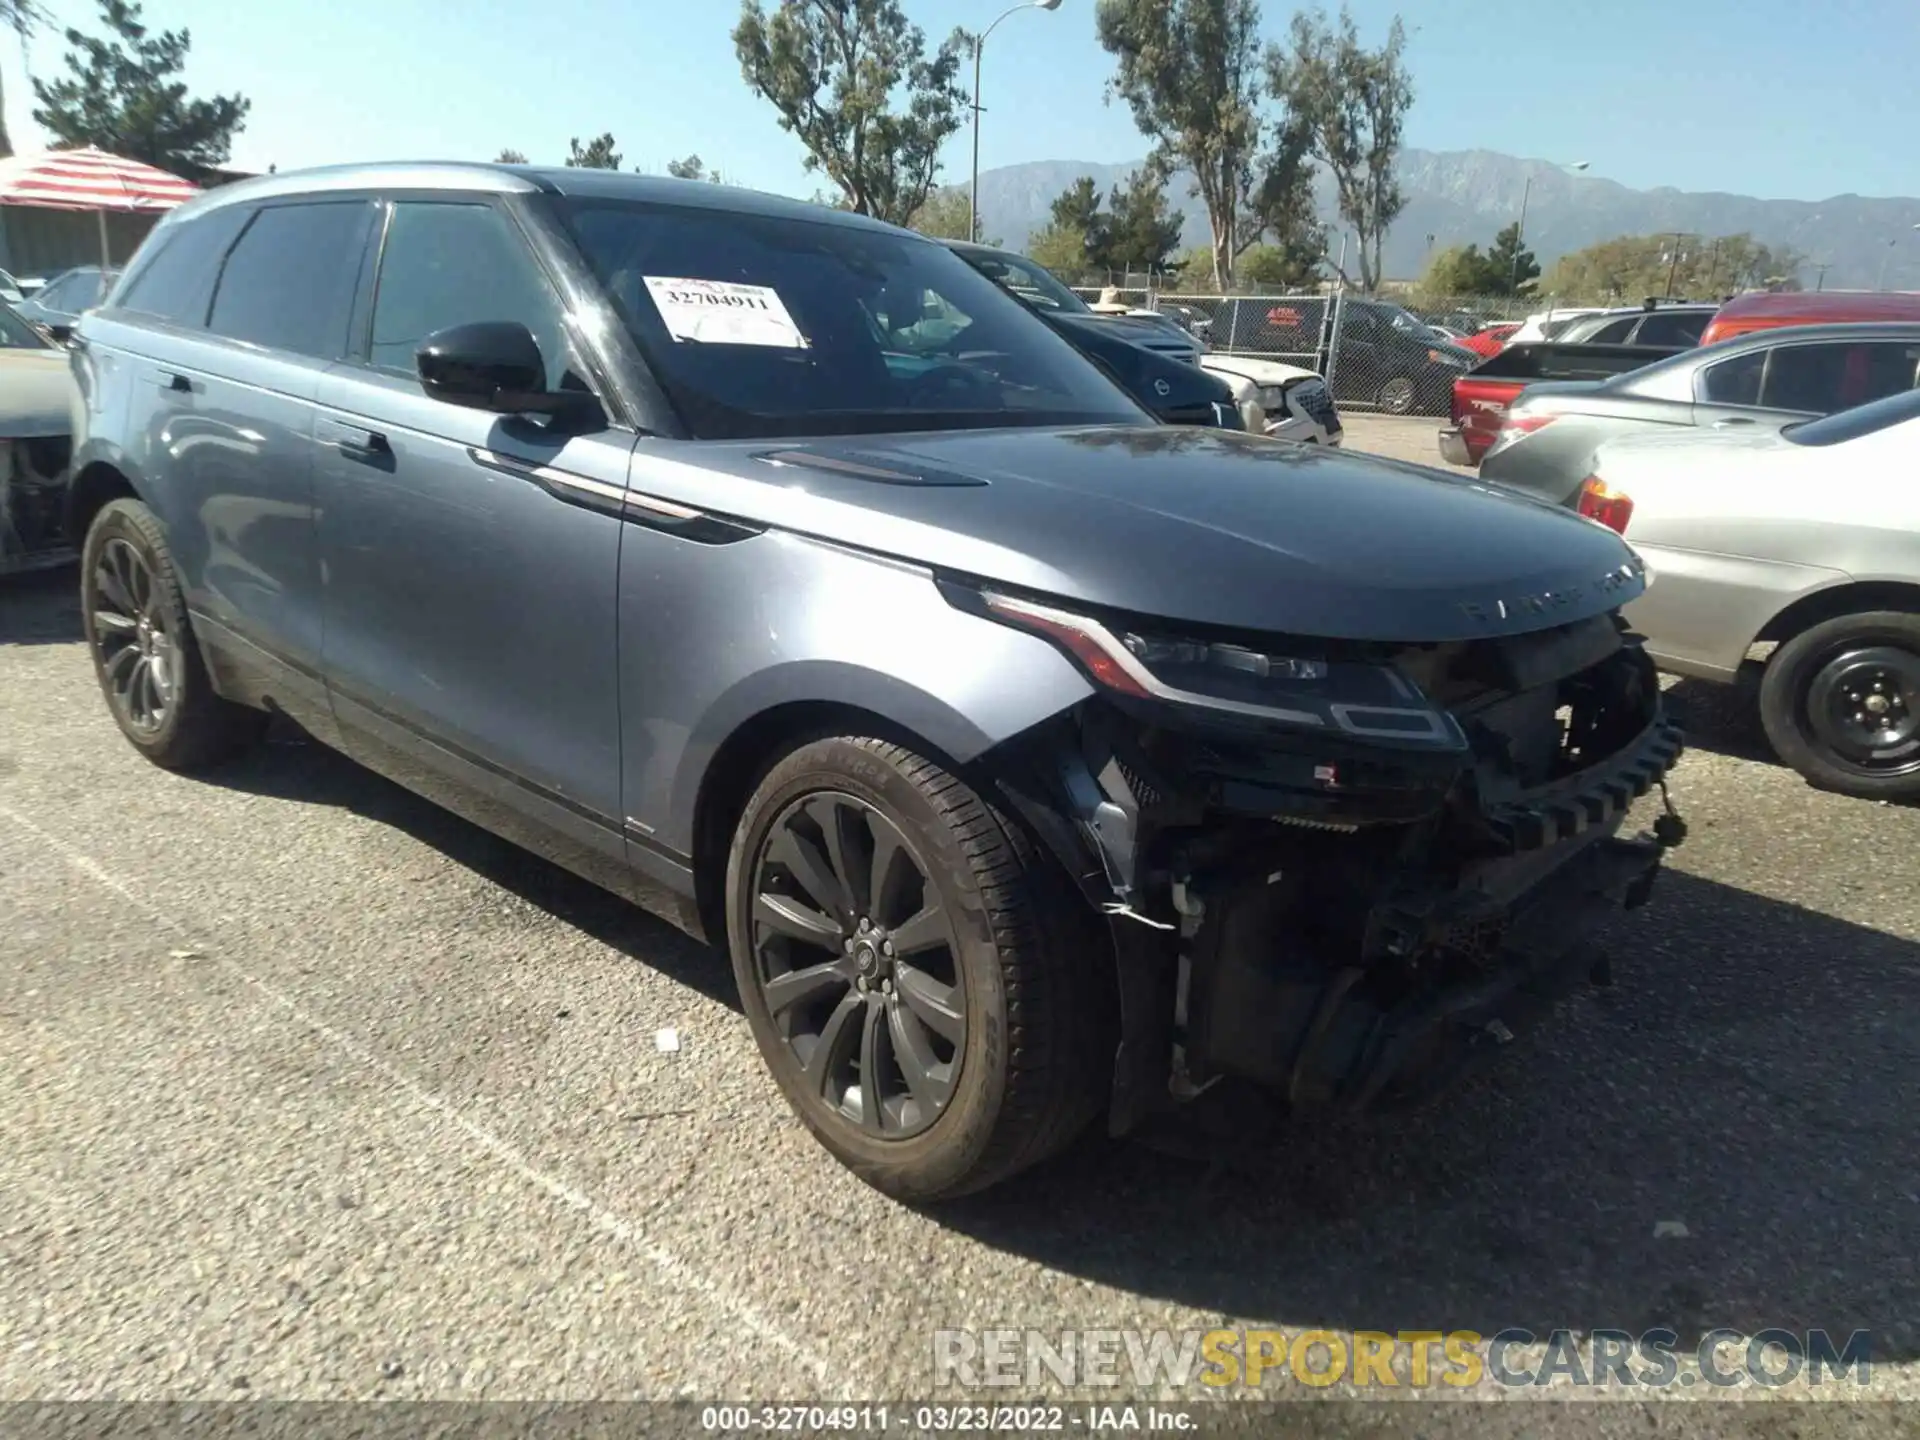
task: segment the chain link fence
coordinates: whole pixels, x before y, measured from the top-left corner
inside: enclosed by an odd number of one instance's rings
[[[1075,288],[1090,305],[1167,314],[1203,341],[1212,352],[1268,359],[1321,373],[1341,406],[1398,414],[1443,415],[1449,412],[1453,380],[1486,357],[1464,342],[1492,326],[1517,323],[1557,307],[1549,299],[1526,297],[1453,296],[1400,299],[1361,295],[1351,291],[1258,295],[1209,295],[1110,286]]]

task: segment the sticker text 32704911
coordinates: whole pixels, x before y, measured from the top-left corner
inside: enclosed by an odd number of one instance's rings
[[[645,285],[672,339],[677,342],[762,346],[793,349],[808,348],[808,343],[775,290],[766,286],[687,278],[646,276]]]

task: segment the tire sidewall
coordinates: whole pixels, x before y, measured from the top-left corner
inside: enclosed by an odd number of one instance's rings
[[[1841,648],[1854,644],[1888,643],[1920,655],[1920,616],[1903,612],[1872,612],[1835,618],[1815,626],[1782,645],[1769,662],[1762,680],[1759,704],[1762,725],[1774,749],[1783,761],[1819,787],[1866,798],[1905,799],[1920,797],[1920,772],[1885,776],[1865,775],[1841,763],[1812,729],[1808,716],[1809,688],[1825,663]]]
[[[169,555],[153,514],[138,500],[116,499],[101,509],[87,532],[81,555],[81,606],[84,633],[95,675],[108,710],[124,737],[144,754],[164,753],[174,744],[192,700],[191,688],[199,681],[191,661],[193,640]],[[143,553],[165,611],[171,638],[181,652],[174,700],[163,723],[151,733],[133,729],[114,700],[102,661],[94,615],[94,577],[107,542],[121,538]]]
[[[1383,413],[1397,415],[1411,415],[1417,408],[1418,388],[1409,376],[1395,376],[1382,384],[1376,395],[1376,402]],[[1389,399],[1389,393],[1397,384],[1406,386],[1404,403],[1396,404]]]
[[[990,1145],[1008,1089],[1008,1004],[997,940],[970,863],[953,830],[930,798],[894,764],[874,750],[845,737],[806,744],[773,767],[748,801],[729,855],[726,896],[729,949],[744,1009],[760,1051],[788,1101],[810,1130],[855,1172],[895,1194],[944,1191],[969,1170]],[[928,880],[955,918],[967,1007],[967,1039],[956,1090],[943,1113],[927,1130],[905,1140],[879,1141],[810,1095],[765,1003],[752,946],[750,915],[757,858],[771,826],[795,799],[822,791],[839,791],[873,805],[899,828],[927,870]]]

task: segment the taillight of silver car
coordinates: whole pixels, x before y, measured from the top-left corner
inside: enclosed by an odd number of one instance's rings
[[[1599,522],[1624,537],[1634,508],[1632,499],[1626,494],[1611,487],[1598,475],[1590,475],[1582,483],[1578,493],[1577,508],[1579,514]]]

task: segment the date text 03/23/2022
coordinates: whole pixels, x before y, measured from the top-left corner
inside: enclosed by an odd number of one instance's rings
[[[993,1405],[959,1404],[903,1406],[869,1405],[722,1405],[702,1408],[702,1429],[715,1434],[779,1433],[870,1433],[947,1434],[1139,1431],[1178,1433],[1193,1431],[1198,1425],[1189,1411],[1166,1406],[1126,1404],[1056,1405]]]

